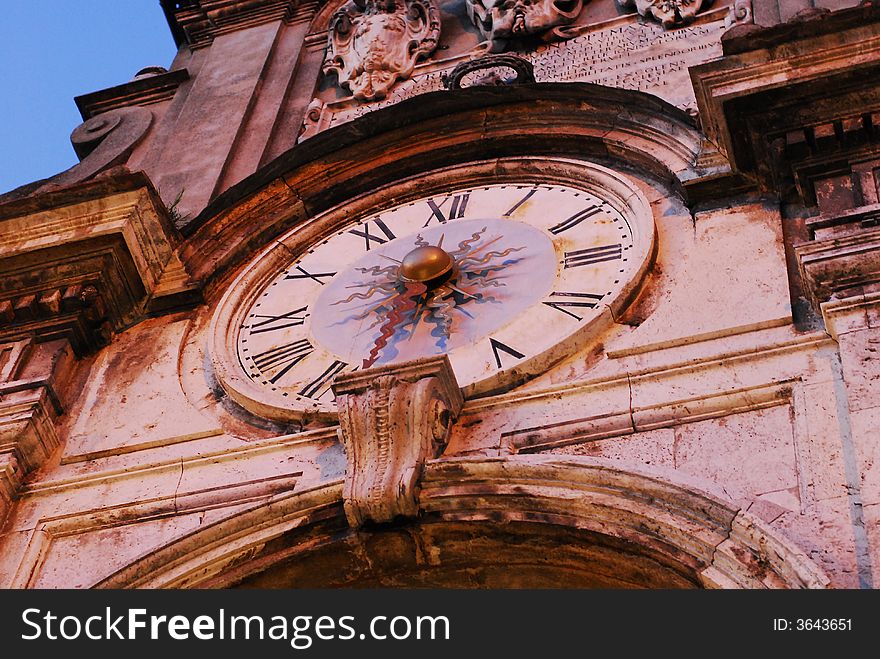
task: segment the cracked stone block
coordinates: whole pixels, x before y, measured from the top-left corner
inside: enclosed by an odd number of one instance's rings
[[[751,495],[797,487],[797,477],[791,411],[790,406],[778,406],[680,426],[675,429],[674,459],[676,468],[686,473],[705,478],[726,490],[733,489]]]

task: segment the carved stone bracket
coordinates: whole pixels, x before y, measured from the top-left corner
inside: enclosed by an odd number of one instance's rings
[[[427,459],[439,457],[446,445],[450,429],[463,405],[463,399],[447,357],[443,356],[357,371],[337,377],[333,386],[339,410],[340,433],[348,461],[343,494],[346,517],[354,529],[369,523],[388,522],[399,516],[415,517],[419,510],[418,496],[423,468]]]
[[[455,90],[475,86],[493,86],[535,83],[534,68],[531,62],[524,58],[509,54],[488,55],[460,63],[447,75],[442,74],[443,85],[448,89]]]

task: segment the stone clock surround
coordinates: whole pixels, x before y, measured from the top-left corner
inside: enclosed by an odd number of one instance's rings
[[[253,381],[242,368],[238,351],[238,332],[253,304],[282,269],[289,265],[292,255],[299,255],[326,236],[331,236],[363,212],[375,213],[393,204],[399,207],[410,200],[441,193],[451,187],[477,187],[484,184],[525,183],[566,186],[600,196],[631,224],[635,245],[627,257],[631,265],[614,297],[604,301],[593,320],[560,337],[558,343],[531,357],[529,363],[510,371],[496,374],[482,389],[483,393],[496,380],[495,390],[502,390],[545,370],[555,361],[585,345],[589,336],[599,333],[630,304],[650,266],[654,248],[654,219],[646,199],[631,180],[604,167],[569,158],[520,157],[467,163],[408,177],[390,186],[355,197],[289,232],[257,256],[235,281],[228,285],[224,297],[219,301],[212,325],[211,354],[216,376],[228,394],[238,403],[255,414],[282,421],[306,418],[335,419],[335,410],[326,404],[319,407],[290,399]],[[471,396],[476,388],[468,386]],[[299,300],[298,307],[307,301]]]
[[[423,167],[453,164],[481,149],[496,157],[524,147],[524,130],[532,136],[532,149],[561,150],[630,171],[641,170],[644,189],[659,218],[675,206],[667,197],[671,194],[698,196],[725,167],[709,171],[696,165],[701,151],[700,135],[684,115],[634,92],[566,85],[515,91],[507,97],[488,89],[464,95],[460,108],[443,119],[420,99],[412,106],[435,119],[419,124],[419,113],[382,112],[312,140],[295,154],[299,163],[282,160],[232,191],[195,222],[196,231],[184,237],[183,260],[194,280],[205,287],[207,303],[195,312],[142,323],[120,341],[149,340],[150,332],[170,343],[169,357],[150,383],[169,385],[168,409],[185,418],[190,434],[167,442],[156,436],[111,452],[75,431],[90,402],[87,394],[71,409],[65,453],[47,476],[25,489],[6,540],[20,550],[21,560],[12,573],[2,572],[3,583],[20,586],[73,583],[60,558],[91,538],[118,533],[117,540],[147,524],[153,549],[142,556],[121,555],[102,569],[119,571],[116,577],[92,573],[82,585],[137,583],[141,576],[178,565],[193,548],[205,546],[237,563],[243,555],[256,557],[287,529],[276,522],[300,525],[300,510],[330,519],[341,515],[339,447],[335,427],[291,434],[296,428],[262,426],[233,405],[218,402],[204,381],[206,320],[249,251],[342,199],[412,169],[416,157],[429,160]],[[682,419],[705,419],[792,404],[794,410],[803,408],[804,387],[797,382],[829,340],[823,334],[791,335],[785,320],[768,314],[763,324],[734,331],[726,368],[718,367],[713,335],[700,336],[694,351],[673,343],[620,350],[617,358],[627,361],[625,380],[650,376],[667,378],[668,392],[682,386],[683,363],[698,364],[718,377],[734,363],[740,380],[738,388],[691,387],[690,400],[654,398],[653,405],[634,406],[632,399],[619,410],[636,433],[669,427]],[[563,486],[554,494],[540,493],[544,485],[535,485],[533,500],[550,516],[553,507],[583,496],[569,468],[615,472],[612,490],[630,492],[613,507],[631,510],[630,495],[641,504],[652,495],[652,484],[686,480],[669,491],[675,510],[690,496],[683,518],[670,523],[666,531],[649,531],[642,542],[683,542],[674,560],[705,585],[787,584],[817,586],[827,583],[820,570],[774,531],[758,528],[755,542],[741,540],[740,528],[753,526],[748,500],[728,491],[721,522],[707,522],[716,535],[705,534],[687,510],[706,511],[703,481],[629,463],[576,458],[559,465]],[[526,455],[506,456],[480,442],[494,432],[486,426],[467,425],[483,412],[472,404],[454,431],[446,453],[460,458],[427,465],[422,508],[428,515],[463,501],[454,488],[466,485],[477,492],[469,510],[484,508],[481,492],[507,496],[508,485],[497,481],[498,472],[529,482],[547,483],[541,465],[553,459]],[[778,566],[761,576],[750,561],[724,569],[724,578],[705,571],[724,562],[727,542],[757,551],[757,564]],[[615,410],[619,380],[600,373],[599,380],[575,382],[568,388],[582,392],[594,386],[601,409]],[[520,398],[523,411],[537,398],[563,405],[569,392],[540,381]],[[568,431],[554,431],[560,443],[576,441],[584,432],[585,420],[570,417]],[[230,566],[225,560],[207,564],[198,559],[183,570],[206,574]],[[529,120],[516,109],[531,102],[548,111]],[[696,536],[704,539],[700,562],[684,549]],[[385,154],[380,168],[357,159],[364,151]],[[528,424],[499,429],[498,436],[529,435]],[[638,514],[656,520],[662,508],[651,503]],[[622,433],[613,426],[589,431],[608,438]],[[260,538],[249,537],[251,520],[268,533]],[[514,405],[508,400],[482,401],[482,407]],[[105,353],[95,363],[99,371],[114,357]],[[60,515],[56,502],[72,495]],[[162,577],[153,584],[188,583]],[[515,511],[494,521],[523,518]],[[770,370],[778,374],[769,382],[760,375]],[[582,523],[572,517],[566,523],[574,529]]]

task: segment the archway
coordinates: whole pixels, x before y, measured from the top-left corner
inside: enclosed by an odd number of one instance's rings
[[[678,475],[596,459],[549,456],[511,456],[440,460],[427,464],[421,495],[422,514],[418,519],[356,532],[345,525],[339,481],[263,504],[175,541],[100,582],[97,587],[308,587],[327,586],[550,587],[620,587],[827,588],[828,578],[802,551],[741,509],[680,479]]]

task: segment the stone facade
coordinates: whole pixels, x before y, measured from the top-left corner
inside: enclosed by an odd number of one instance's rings
[[[71,136],[81,162],[70,170],[0,196],[0,586],[18,588],[308,586],[874,588],[880,578],[880,91],[880,10],[875,3],[828,2],[826,7],[771,0],[690,3],[546,2],[509,10],[486,0],[377,1],[191,0],[161,3],[180,50],[169,70],[149,66],[130,82],[76,99],[85,121]],[[496,386],[466,387],[445,355],[346,370],[344,362],[298,393],[319,401],[308,411],[250,379],[239,353],[246,316],[274,275],[360,218],[435,194],[514,182],[585,189],[652,228],[641,270],[596,312],[595,323],[540,356],[491,339],[499,375]],[[587,295],[569,292],[547,303],[559,323],[581,321]],[[448,196],[434,205],[440,223],[465,216],[464,201]],[[317,291],[336,272],[301,269],[287,278],[309,279]],[[297,311],[271,317],[293,327],[310,323],[305,301]],[[373,245],[395,239],[366,226],[353,231]],[[282,345],[262,363],[286,354],[291,368],[306,356]],[[577,213],[549,231],[555,236],[585,219]]]

